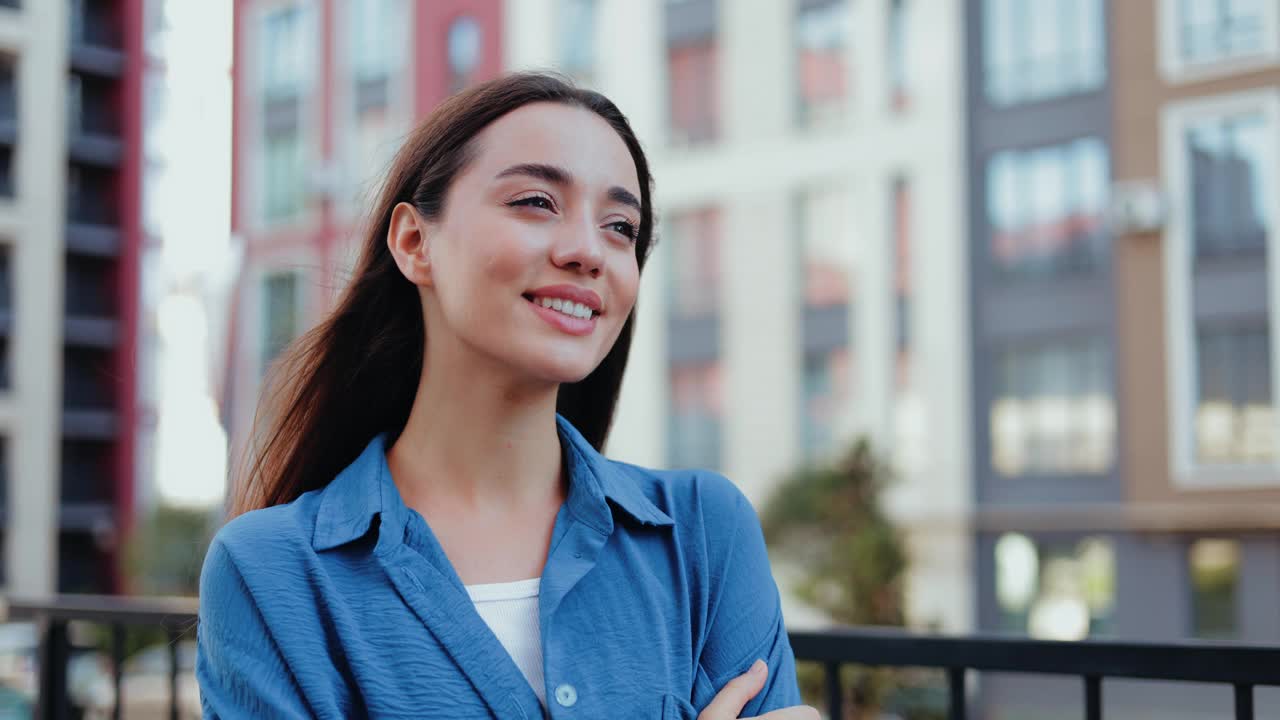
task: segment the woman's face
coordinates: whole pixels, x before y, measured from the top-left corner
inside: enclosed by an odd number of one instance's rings
[[[634,247],[640,222],[640,189],[634,163],[624,142],[602,118],[582,108],[552,103],[535,103],[518,108],[497,120],[476,136],[474,157],[449,188],[442,216],[422,224],[429,277],[423,284],[428,343],[456,342],[513,370],[519,376],[558,383],[577,382],[594,370],[612,347],[635,303],[640,272]]]

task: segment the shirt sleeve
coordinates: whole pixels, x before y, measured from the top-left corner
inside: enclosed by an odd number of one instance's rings
[[[200,692],[203,715],[206,720],[250,718],[309,718],[313,716],[270,633],[242,575],[224,544],[215,538],[206,556],[200,578],[200,620],[197,631],[196,676]]]
[[[726,501],[711,505],[730,515],[725,523],[714,523],[710,531],[723,533],[725,537],[709,538],[708,542],[722,548],[719,561],[712,564],[712,586],[718,588],[710,599],[712,609],[706,638],[699,658],[694,696],[699,713],[730,680],[746,672],[758,657],[767,663],[769,671],[764,688],[746,704],[741,714],[745,717],[755,716],[777,709],[801,704],[794,657],[782,616],[780,595],[771,570],[759,518],[748,500],[730,481],[720,478]]]

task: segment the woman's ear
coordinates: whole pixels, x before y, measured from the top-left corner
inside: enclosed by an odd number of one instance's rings
[[[430,286],[431,282],[428,224],[410,203],[400,202],[393,209],[387,237],[388,248],[401,272],[410,282],[423,287]]]

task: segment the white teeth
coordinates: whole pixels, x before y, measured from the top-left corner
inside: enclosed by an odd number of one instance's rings
[[[534,302],[544,307],[552,309],[574,317],[585,319],[590,317],[594,314],[593,310],[586,305],[559,298],[540,297],[535,299]]]

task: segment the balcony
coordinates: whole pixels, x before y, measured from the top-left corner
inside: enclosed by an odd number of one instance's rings
[[[984,672],[1004,672],[1079,677],[1086,720],[1101,720],[1106,679],[1136,679],[1225,685],[1231,688],[1234,717],[1240,720],[1254,719],[1254,687],[1280,685],[1280,647],[1199,643],[1064,642],[988,636],[949,636],[918,634],[892,629],[849,627],[817,632],[790,632],[790,640],[797,662],[817,662],[825,668],[827,680],[826,718],[845,718],[844,689],[839,682],[842,665],[933,668],[944,671],[947,679],[947,715],[950,720],[968,719],[977,696],[969,691],[969,676]],[[166,672],[169,717],[178,717],[180,709],[192,707],[190,665],[179,662],[180,639],[192,637],[197,620],[198,600],[184,597],[141,598],[83,595],[65,595],[47,599],[7,598],[8,621],[41,621],[38,706],[35,718],[60,718],[69,716],[67,661],[71,653],[67,623],[78,621],[110,626],[111,698],[126,706],[130,701],[122,683],[125,626],[141,626],[162,630],[168,636]]]

